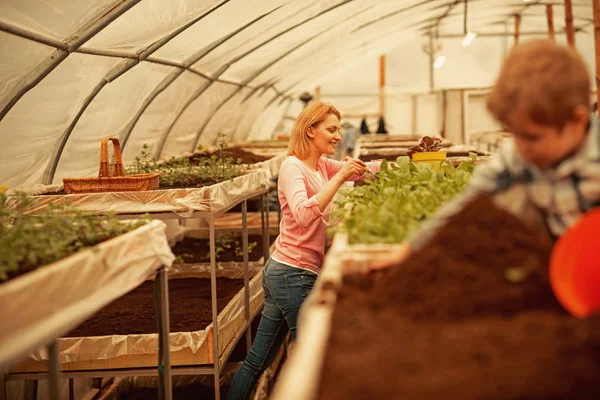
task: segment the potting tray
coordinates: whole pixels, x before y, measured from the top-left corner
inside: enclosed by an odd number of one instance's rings
[[[203,264],[207,269],[210,265],[209,244],[209,240],[205,238],[194,238],[189,236],[190,232],[187,237],[177,243],[172,250],[175,256],[182,256],[184,263],[181,265],[192,264]],[[234,242],[230,242],[231,247],[218,254],[217,261],[223,263],[231,262],[238,263],[243,262],[243,254],[235,254],[236,249],[241,251],[242,241],[242,237],[227,234],[223,235],[233,239]],[[256,246],[249,252],[249,262],[259,262],[263,256],[263,239],[262,235],[248,235],[248,244],[255,242]],[[276,235],[270,237],[269,247],[275,241]]]
[[[66,195],[40,195],[47,192],[42,188],[36,187],[30,191],[33,201],[27,212],[34,213],[42,211],[52,203],[68,201],[81,210],[97,213],[136,214],[149,213],[172,212],[181,217],[186,218],[191,216],[195,211],[216,212],[245,198],[251,198],[265,191],[270,183],[266,170],[259,168],[236,178],[213,185],[194,189],[172,189],[135,192],[94,193]],[[8,207],[15,205],[17,200],[9,198]],[[48,187],[56,191],[56,185]]]
[[[337,236],[316,285],[301,311],[297,344],[281,375],[273,396],[275,400],[290,398],[301,399],[443,398],[480,399],[551,398],[588,399],[600,397],[600,363],[597,356],[598,340],[587,323],[569,316],[558,304],[551,293],[544,268],[550,247],[542,238],[531,238],[513,217],[494,218],[491,204],[486,203],[484,214],[478,208],[469,218],[471,225],[455,221],[431,243],[422,259],[413,257],[394,270],[367,275],[365,268],[371,257],[354,253],[342,236]],[[503,240],[480,233],[465,234],[465,230],[472,230],[472,220],[480,216],[486,232],[493,223],[497,231],[514,232],[514,238]],[[522,264],[534,271],[519,287],[497,272]],[[487,238],[471,245],[464,242],[466,236]],[[442,267],[431,264],[441,257],[450,257]],[[523,246],[515,251],[511,241]],[[507,265],[498,261],[506,257]],[[462,261],[477,259],[470,264]],[[448,246],[438,246],[441,240]]]
[[[120,319],[110,322],[110,326],[103,326],[99,319],[89,321],[72,334],[86,334],[107,333],[112,330],[120,333],[92,336],[67,337],[59,339],[61,367],[62,371],[86,371],[156,366],[158,337],[154,329],[151,282],[147,282],[130,296],[126,296],[114,307],[102,312],[99,318]],[[180,264],[170,273],[169,285],[171,329],[170,337],[171,365],[205,365],[214,363],[210,287],[210,270]],[[244,313],[243,265],[236,264],[227,268],[217,269],[216,276],[219,283],[217,292],[220,311],[218,317],[220,363],[225,353],[241,335],[247,325]],[[255,268],[250,283],[250,315],[252,319],[263,306],[262,275]],[[39,361],[28,360],[12,368],[10,373],[35,372],[45,371],[45,364]],[[140,312],[133,318],[130,309]],[[132,333],[151,330],[151,333]]]
[[[165,224],[160,221],[153,221],[137,229],[13,279],[5,284],[0,285],[0,299],[3,305],[0,310],[0,365],[4,366],[31,353],[30,358],[43,366],[48,358],[46,351],[37,349],[55,338],[63,335],[88,318],[96,311],[139,285],[163,265],[170,266],[174,258],[165,236]]]

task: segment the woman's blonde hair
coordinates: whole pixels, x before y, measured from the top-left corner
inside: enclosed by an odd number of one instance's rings
[[[306,159],[310,151],[310,138],[308,135],[308,128],[317,126],[325,120],[329,114],[334,114],[341,121],[341,114],[334,106],[321,102],[313,102],[306,107],[299,115],[296,120],[292,129],[288,150],[288,156],[292,155],[302,159]]]

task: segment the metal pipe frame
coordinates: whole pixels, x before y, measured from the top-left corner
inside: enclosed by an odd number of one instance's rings
[[[247,210],[247,200],[242,201],[242,232],[243,252],[244,274],[244,298],[245,316],[246,324],[250,324],[250,293],[249,282],[250,278],[249,273],[249,265],[248,242],[248,233]],[[249,354],[252,343],[252,334],[251,329],[246,329],[246,346],[247,354]]]
[[[215,392],[215,400],[220,400],[220,380],[219,361],[218,320],[217,297],[216,272],[216,260],[214,215],[208,216],[209,222],[209,234],[210,252],[211,274],[211,295],[212,311],[213,333],[213,369]]]
[[[264,195],[265,201],[265,226],[263,232],[263,240],[266,244],[266,252],[267,253],[263,252],[263,257],[266,262],[270,256],[270,222],[269,224],[270,218],[270,201],[269,197],[268,192]]]
[[[48,352],[49,358],[48,362],[49,370],[49,396],[50,400],[60,400],[60,384],[61,376],[60,372],[59,351],[59,347],[58,342],[55,340],[50,343],[48,347]]]
[[[0,400],[6,400],[6,383],[5,374],[4,370],[0,370]]]
[[[158,324],[159,347],[158,356],[159,395],[159,398],[165,400],[172,400],[172,383],[171,372],[170,349],[170,344],[169,340],[170,332],[169,302],[168,289],[168,280],[166,268],[163,265],[158,271],[156,276],[155,285],[156,291],[158,295],[156,301],[157,301],[156,308]]]
[[[261,189],[248,194],[216,212],[196,211],[188,218],[183,218],[173,212],[151,213],[152,216],[162,220],[175,219],[184,220],[192,218],[208,218],[210,226],[211,289],[211,298],[213,318],[213,357],[215,361],[211,366],[180,366],[172,367],[170,361],[170,351],[163,351],[169,348],[168,282],[164,266],[157,273],[157,283],[160,287],[159,294],[159,304],[157,304],[157,315],[159,322],[159,367],[111,369],[101,370],[65,371],[60,374],[66,378],[87,378],[133,376],[158,376],[164,391],[164,400],[172,400],[172,388],[171,377],[177,375],[213,375],[215,380],[215,391],[216,399],[220,399],[220,390],[219,385],[220,375],[233,349],[238,342],[241,334],[246,333],[246,344],[248,351],[251,344],[251,321],[259,313],[251,313],[249,305],[249,273],[248,250],[247,199],[260,196],[262,200],[269,189]],[[240,335],[224,353],[223,362],[219,356],[216,272],[216,252],[214,218],[221,215],[242,202],[244,254],[245,315],[246,321]],[[46,372],[19,373],[0,375],[0,394],[4,393],[6,380],[32,379],[36,381],[54,375],[52,371]],[[137,214],[122,214],[117,216],[122,219],[129,219],[141,216]],[[263,218],[263,236],[266,229]],[[54,370],[58,370],[58,365]]]
[[[75,379],[90,378],[124,377],[135,376],[158,376],[158,369],[155,367],[142,367],[138,368],[128,368],[112,369],[92,370],[70,371],[62,371],[61,374],[64,378],[71,378]],[[212,364],[207,365],[195,366],[171,366],[171,376],[194,375],[211,375],[215,372]],[[12,373],[5,376],[5,381],[26,380],[30,380],[35,383],[38,380],[48,378],[48,372],[26,372],[22,373]]]
[[[121,0],[118,4],[110,6],[110,9],[101,11],[96,17],[91,24],[86,25],[76,32],[57,47],[57,51],[43,61],[40,66],[21,79],[14,91],[12,96],[6,96],[10,99],[0,110],[0,121],[19,100],[27,92],[43,79],[71,53],[75,51],[81,46],[101,31],[107,26],[142,0]],[[1,24],[0,30],[8,32],[18,36],[33,40],[44,40],[39,42],[47,45],[56,41],[48,38],[44,38],[40,35],[8,24]],[[37,72],[37,76],[33,74]]]

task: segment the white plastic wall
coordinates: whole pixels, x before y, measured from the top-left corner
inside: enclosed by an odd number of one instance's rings
[[[382,0],[184,0],[169,1],[103,0],[88,2],[69,0],[44,1],[26,0],[4,0],[0,5],[0,182],[12,187],[41,182],[59,182],[63,176],[96,175],[99,143],[103,135],[116,135],[124,141],[124,161],[130,162],[146,142],[154,154],[164,158],[193,151],[197,144],[212,144],[220,130],[235,140],[266,139],[282,133],[288,133],[303,104],[297,100],[299,94],[320,85],[324,100],[333,102],[357,124],[364,113],[373,130],[377,121],[379,55],[386,54],[386,109],[388,129],[394,133],[440,134],[442,124],[440,95],[423,95],[431,89],[429,56],[422,49],[429,41],[422,36],[435,24],[442,48],[436,55],[446,55],[447,63],[434,72],[434,89],[490,87],[496,77],[505,53],[512,45],[512,38],[486,37],[485,33],[513,31],[513,14],[522,13],[523,41],[531,31],[546,31],[545,4],[490,0],[469,2],[468,28],[481,34],[470,47],[462,48],[463,5],[448,0],[414,1]],[[577,34],[577,47],[591,68],[595,69],[590,0],[573,0],[574,25],[585,30]],[[470,97],[465,130],[495,128],[485,113],[481,97]],[[564,11],[560,2],[553,7],[558,40],[564,42]],[[137,64],[121,75],[123,63]]]

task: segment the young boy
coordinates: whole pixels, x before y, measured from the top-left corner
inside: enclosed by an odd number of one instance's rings
[[[600,142],[599,125],[596,118],[590,115],[590,76],[582,59],[575,51],[546,40],[538,40],[516,46],[509,55],[487,102],[488,110],[515,136],[489,162],[476,168],[470,185],[466,192],[443,207],[415,233],[397,256],[401,260],[405,259],[411,252],[422,248],[445,222],[471,199],[479,194],[501,195],[517,187],[523,195],[525,205],[538,211],[549,234],[555,238],[559,236],[583,214],[600,204]],[[526,220],[529,216],[526,208],[520,208],[520,216]]]

